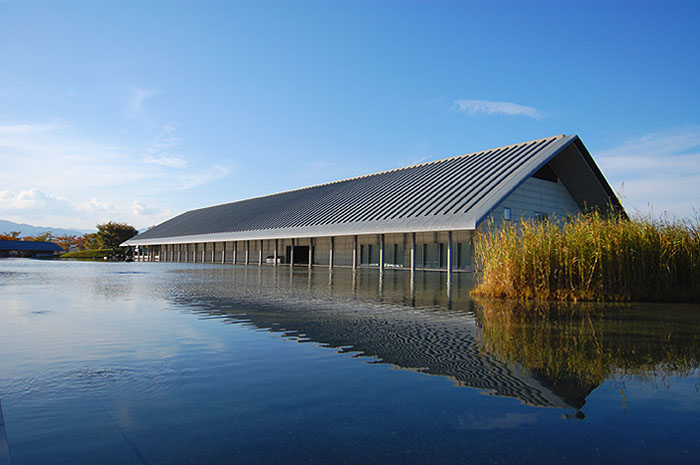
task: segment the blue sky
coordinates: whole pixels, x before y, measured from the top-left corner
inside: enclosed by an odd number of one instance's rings
[[[125,221],[141,229],[187,210],[562,133],[580,136],[629,210],[667,212],[674,217],[689,217],[700,200],[700,2],[488,2],[394,1],[250,2],[38,1],[0,0],[0,219],[58,227],[89,228],[106,220]]]

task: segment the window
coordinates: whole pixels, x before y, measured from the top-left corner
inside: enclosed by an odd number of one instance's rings
[[[538,222],[543,222],[547,221],[548,217],[548,214],[546,213],[539,212],[535,211],[534,214],[535,220]]]
[[[503,217],[505,221],[511,221],[511,209],[507,207],[504,207],[503,213]]]

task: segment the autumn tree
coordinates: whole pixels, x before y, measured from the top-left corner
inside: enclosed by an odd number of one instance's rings
[[[9,233],[5,232],[5,233],[0,234],[0,240],[21,240],[19,236],[20,236],[21,232],[19,231],[10,231]]]
[[[54,238],[54,237],[50,231],[32,236],[27,236],[22,239],[25,241],[46,242],[51,242]]]
[[[132,226],[122,223],[117,223],[109,221],[111,222],[97,225],[98,232],[96,233],[98,245],[102,248],[116,249],[119,248],[120,244],[137,235],[138,231]]]
[[[69,235],[67,234],[62,236],[58,236],[54,238],[53,242],[62,247],[64,250],[69,251],[73,248],[77,248],[78,243],[79,241],[78,237],[74,235]]]

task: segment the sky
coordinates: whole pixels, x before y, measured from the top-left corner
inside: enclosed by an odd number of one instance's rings
[[[193,209],[559,134],[578,134],[630,213],[688,219],[700,208],[700,13],[700,1],[549,2],[349,1],[222,2],[212,1],[66,1],[0,0],[0,219],[36,225],[88,229],[107,221],[127,222],[141,230]]]

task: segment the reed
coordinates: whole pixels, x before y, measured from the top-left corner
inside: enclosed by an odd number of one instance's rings
[[[492,224],[476,237],[475,246],[477,267],[480,272],[480,282],[471,293],[476,296],[497,298],[572,301],[670,301],[700,302],[700,226],[699,222],[658,220],[647,218],[628,219],[620,216],[607,219],[596,213],[588,213],[564,220],[528,221],[496,227]]]

